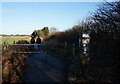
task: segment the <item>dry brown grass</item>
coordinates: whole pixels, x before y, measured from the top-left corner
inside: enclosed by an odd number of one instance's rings
[[[25,69],[26,63],[25,65],[24,59],[28,57],[28,55],[20,54],[13,54],[9,52],[5,51],[3,52],[2,53],[2,82],[5,83],[22,83],[22,82],[21,78],[25,70]],[[25,41],[24,42],[22,41],[18,43],[25,43],[23,42],[27,43],[29,42]],[[19,50],[22,50],[23,52],[23,47],[22,49],[19,45]],[[24,47],[24,51],[25,49],[27,47]]]

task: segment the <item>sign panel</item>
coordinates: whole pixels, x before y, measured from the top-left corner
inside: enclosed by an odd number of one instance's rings
[[[86,46],[86,44],[83,44],[83,46]]]
[[[84,47],[84,49],[87,49],[87,47]]]
[[[84,46],[83,49],[85,51],[87,51],[87,47]]]
[[[91,39],[82,39],[82,44],[88,44],[90,40]]]
[[[86,54],[88,52],[85,51],[82,53]]]
[[[89,38],[90,37],[88,33],[84,33],[83,32],[82,37],[86,38]]]

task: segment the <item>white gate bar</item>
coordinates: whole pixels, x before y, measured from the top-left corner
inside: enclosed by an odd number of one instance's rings
[[[41,52],[9,52],[11,53],[15,53],[18,54],[16,53],[21,54],[32,53],[43,53]]]
[[[14,45],[12,46],[17,45],[48,45],[46,44],[8,44],[10,45]]]

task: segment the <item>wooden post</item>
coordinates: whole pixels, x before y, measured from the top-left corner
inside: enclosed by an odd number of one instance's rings
[[[73,42],[72,54],[73,57],[75,54],[75,44]]]
[[[46,55],[45,58],[47,62],[48,60],[47,54],[48,50],[48,45],[46,43]]]
[[[13,41],[13,44],[15,44],[15,41]]]
[[[8,42],[6,42],[6,50],[8,50]]]
[[[81,55],[82,57],[81,58],[82,64],[81,67],[82,65],[81,74],[84,79],[86,79],[86,75],[88,74],[86,74],[88,70],[88,65],[87,67],[89,60],[88,53],[88,49],[89,47],[88,46],[90,39],[89,33],[87,32],[83,32],[82,35],[81,39],[82,37],[82,43],[81,50],[82,48]]]
[[[6,47],[6,42],[3,42],[3,50],[7,50],[6,49],[7,45]]]
[[[67,57],[67,52],[68,54],[67,49],[67,45],[68,45],[66,41],[65,44],[65,57]]]

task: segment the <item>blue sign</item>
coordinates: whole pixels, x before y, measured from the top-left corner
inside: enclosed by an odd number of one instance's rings
[[[83,49],[87,49],[86,45],[85,47],[84,45]]]
[[[82,53],[86,54],[88,52],[85,51]]]

